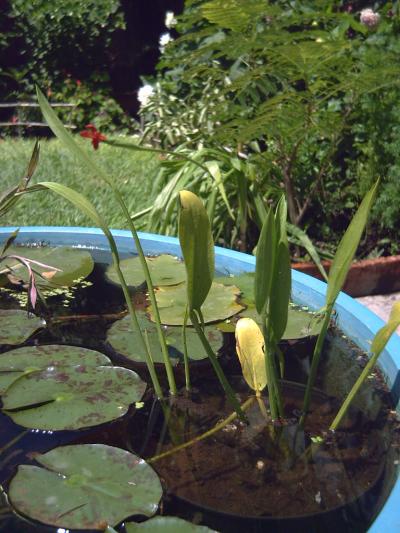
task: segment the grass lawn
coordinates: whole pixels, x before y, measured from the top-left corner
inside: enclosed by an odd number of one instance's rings
[[[31,183],[42,181],[53,181],[62,183],[82,193],[95,204],[112,228],[126,228],[126,223],[108,186],[91,174],[56,140],[42,140],[39,164]],[[101,144],[98,150],[94,151],[89,142],[77,137],[77,141],[88,150],[99,165],[112,177],[122,194],[132,214],[152,204],[152,187],[159,163],[157,155],[134,152]],[[64,200],[49,192],[41,192],[24,196],[17,205],[0,220],[0,226],[48,225],[77,226],[93,226],[92,222],[79,211]],[[9,138],[0,141],[0,193],[16,184],[25,171],[31,155],[35,140]],[[138,229],[143,228],[146,219],[141,219],[136,222]]]

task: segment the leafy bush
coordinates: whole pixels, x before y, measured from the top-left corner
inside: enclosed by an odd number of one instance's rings
[[[225,146],[236,152],[244,152],[262,168],[263,182],[259,188],[265,200],[272,189],[284,188],[288,202],[289,218],[293,224],[306,226],[315,239],[325,240],[327,236],[334,241],[348,223],[361,194],[370,184],[373,176],[358,181],[356,170],[348,161],[354,158],[363,159],[356,135],[358,125],[366,123],[362,108],[370,97],[379,103],[391,89],[397,94],[398,69],[398,52],[394,46],[386,47],[381,36],[387,33],[395,41],[398,31],[388,3],[374,20],[363,18],[334,2],[315,1],[311,2],[287,1],[267,3],[263,0],[229,0],[222,4],[218,1],[187,0],[185,10],[176,27],[179,37],[165,47],[155,90],[142,110],[148,137],[166,146],[182,143],[189,147],[221,148]],[[314,222],[318,218],[322,231],[317,233]]]

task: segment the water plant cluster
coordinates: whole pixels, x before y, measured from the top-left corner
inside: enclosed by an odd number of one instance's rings
[[[187,395],[192,391],[193,358],[208,358],[232,411],[230,415],[194,439],[177,443],[168,452],[145,460],[132,452],[102,444],[83,444],[58,447],[35,458],[36,465],[20,465],[7,490],[9,500],[18,513],[47,524],[68,529],[96,529],[110,532],[129,516],[140,515],[149,519],[143,523],[127,522],[128,533],[137,529],[187,531],[208,529],[171,517],[153,517],[159,508],[162,492],[161,482],[152,465],[162,458],[173,455],[202,439],[206,439],[236,420],[249,425],[248,408],[256,402],[270,427],[274,438],[276,425],[284,422],[286,416],[281,382],[285,364],[280,348],[280,342],[296,312],[291,305],[291,276],[287,226],[287,205],[283,196],[275,209],[265,208],[261,233],[257,245],[255,274],[238,277],[232,282],[215,273],[214,243],[209,216],[201,199],[190,190],[181,190],[175,198],[183,263],[168,255],[146,258],[132,218],[120,193],[111,180],[63,127],[39,90],[38,99],[47,122],[57,136],[98,178],[108,184],[127,220],[135,245],[137,257],[121,260],[115,240],[103,217],[89,200],[76,191],[55,182],[28,183],[39,158],[36,147],[26,176],[20,185],[2,197],[0,205],[7,209],[23,195],[45,190],[61,196],[86,214],[105,233],[113,260],[106,277],[122,289],[128,314],[110,329],[110,339],[119,352],[134,345],[147,369],[155,398],[168,410],[168,400],[179,394],[174,366],[179,356],[183,362]],[[103,353],[74,346],[47,345],[18,348],[0,357],[0,390],[4,413],[20,426],[52,432],[88,428],[118,419],[133,405],[140,411],[147,385],[133,370],[116,365]],[[87,277],[94,267],[87,252],[68,249],[28,249],[19,256],[13,249],[14,233],[3,247],[2,256],[6,266],[0,275],[21,283],[28,291],[31,308],[35,308],[38,294],[51,296],[57,285],[67,287]],[[298,426],[301,432],[307,427],[307,419],[323,346],[334,312],[334,306],[363,232],[379,185],[379,180],[366,194],[338,248],[329,274],[325,305],[313,319],[309,318],[308,331],[318,323],[318,331]],[[392,333],[400,323],[400,304],[395,304],[389,322],[378,332],[371,346],[371,358],[332,421],[314,440],[321,446],[328,431],[339,427],[362,384],[368,377]],[[235,327],[236,350],[249,391],[242,403],[217,357],[222,333],[210,335],[209,323],[222,322],[220,329]],[[16,310],[2,313],[18,315],[18,329],[24,338],[45,324]],[[132,300],[132,287],[144,285],[147,292],[149,318],[137,311]],[[288,455],[302,457],[309,452],[306,444],[299,452],[296,444]],[[20,343],[21,337],[13,338],[15,331],[10,330],[4,344]],[[277,438],[277,442],[286,449],[291,444]],[[268,391],[268,402],[263,392]]]

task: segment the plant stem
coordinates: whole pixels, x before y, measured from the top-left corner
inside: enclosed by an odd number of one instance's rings
[[[367,378],[370,373],[375,365],[380,354],[380,351],[372,356],[363,370],[342,404],[335,418],[331,424],[328,430],[335,431],[340,424],[342,420],[346,414],[351,404],[362,385]]]
[[[332,310],[333,310],[333,304],[328,306],[325,312],[324,320],[314,349],[310,372],[307,382],[303,404],[303,412],[299,422],[299,427],[303,429],[308,411],[310,406],[312,390],[314,386],[318,367],[323,345],[330,322]]]
[[[189,362],[187,343],[187,338],[186,331],[188,316],[188,308],[186,307],[184,322],[182,329],[183,346],[184,350],[183,349],[184,359],[185,379],[185,383],[186,389],[189,393],[191,389],[190,377]]]
[[[131,218],[125,203],[118,189],[113,188],[116,197],[126,218],[128,225],[135,243],[136,248],[138,253],[148,289],[149,298],[153,308],[154,315],[158,337],[161,346],[170,392],[173,396],[177,391],[176,384],[165,338],[161,323],[160,315],[148,266],[134,223]]]
[[[235,411],[226,418],[216,425],[211,429],[204,433],[190,440],[167,451],[146,460],[146,462],[151,464],[159,460],[169,456],[198,442],[207,438],[211,436],[215,433],[222,429],[238,417],[238,413]],[[243,412],[247,410],[252,404],[257,397],[253,396],[249,398],[240,406],[240,410]]]
[[[226,378],[217,358],[206,337],[194,311],[190,311],[189,316],[191,321],[210,360],[216,374],[231,404],[235,410],[237,415],[243,420],[246,420],[245,416],[237,399],[234,392]]]
[[[265,351],[265,358],[267,381],[268,394],[272,420],[275,420],[283,416],[283,407],[282,402],[276,369],[273,359],[274,355],[271,349],[270,334],[267,324],[267,314],[265,310],[262,314],[262,332],[264,337]]]

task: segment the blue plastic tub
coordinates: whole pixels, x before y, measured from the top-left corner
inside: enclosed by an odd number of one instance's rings
[[[53,245],[67,245],[88,249],[109,250],[108,242],[101,230],[96,228],[66,227],[22,227],[19,233],[17,243],[34,243],[41,242]],[[342,331],[362,349],[368,352],[371,340],[384,323],[380,318],[355,300],[341,292],[335,306],[338,318],[338,324]],[[296,303],[307,306],[311,309],[320,309],[324,304],[326,284],[300,272],[292,271],[292,297]],[[394,334],[380,358],[379,364],[394,397],[399,412],[400,410],[400,337]],[[386,533],[400,531],[400,479],[398,478],[380,513],[369,529],[369,533]],[[234,274],[255,270],[255,258],[250,255],[216,247],[216,267],[218,271]],[[139,233],[145,254],[171,253],[180,257],[181,252],[178,240],[174,238],[144,233]],[[120,252],[135,252],[135,247],[130,232],[122,230],[113,230],[113,234]],[[0,228],[0,240],[4,240],[16,227]]]

